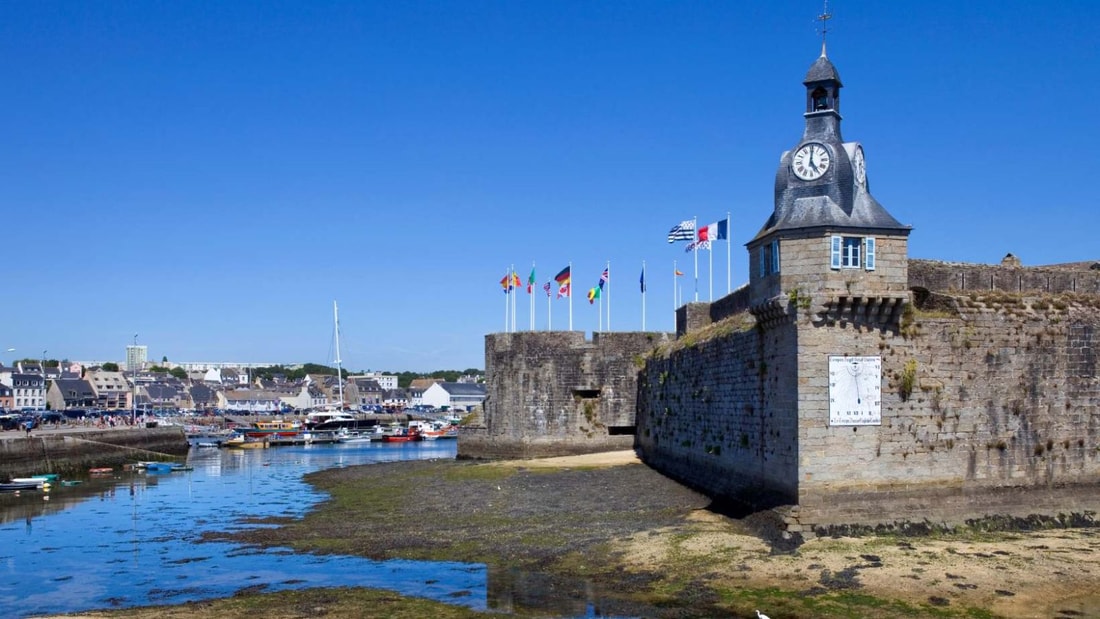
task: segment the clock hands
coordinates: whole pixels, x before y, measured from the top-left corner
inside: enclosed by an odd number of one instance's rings
[[[808,151],[809,155],[808,156],[808,165],[812,168],[815,172],[819,170],[814,162],[814,155],[816,148],[811,145]]]

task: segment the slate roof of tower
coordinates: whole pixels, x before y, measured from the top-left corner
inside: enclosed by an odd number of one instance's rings
[[[838,71],[824,53],[822,54],[809,69],[803,83],[819,82],[829,80],[834,80],[839,83],[841,82]]]

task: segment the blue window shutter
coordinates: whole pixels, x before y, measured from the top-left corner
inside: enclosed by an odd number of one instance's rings
[[[865,237],[865,262],[866,270],[870,271],[875,270],[875,237]]]
[[[831,236],[831,269],[841,269],[841,258],[842,238],[839,236]]]
[[[758,249],[759,253],[759,276],[762,278],[766,276],[766,265],[765,246],[761,245]]]
[[[780,265],[779,242],[778,240],[772,240],[772,262],[773,260],[772,269],[773,273],[780,273]]]

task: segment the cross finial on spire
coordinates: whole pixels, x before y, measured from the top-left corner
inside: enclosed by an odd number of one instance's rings
[[[824,0],[824,6],[823,13],[816,18],[821,22],[822,48],[821,56],[826,57],[826,38],[828,29],[827,28],[827,22],[832,16],[828,11],[828,0]]]

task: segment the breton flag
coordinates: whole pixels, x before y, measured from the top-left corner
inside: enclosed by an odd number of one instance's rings
[[[695,220],[685,220],[673,227],[668,234],[667,240],[670,244],[676,241],[692,241],[695,236]]]
[[[728,219],[720,221],[710,224],[704,227],[700,227],[697,233],[697,238],[698,242],[721,240],[728,240]]]

